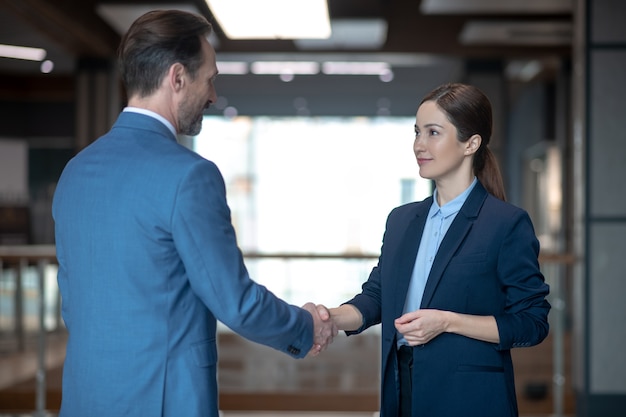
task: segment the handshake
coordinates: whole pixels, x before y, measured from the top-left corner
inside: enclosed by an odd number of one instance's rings
[[[317,305],[310,302],[305,304],[302,308],[308,311],[312,315],[314,324],[314,332],[313,345],[309,353],[309,355],[315,356],[327,348],[329,344],[331,344],[334,338],[338,333],[338,328],[331,316],[330,310],[321,304]]]

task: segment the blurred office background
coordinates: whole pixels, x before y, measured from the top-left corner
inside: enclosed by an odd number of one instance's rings
[[[530,211],[542,246],[540,263],[552,290],[551,332],[547,340],[537,347],[513,351],[521,416],[622,416],[626,407],[626,360],[621,348],[626,342],[625,259],[622,239],[626,234],[626,122],[622,101],[626,94],[626,1],[610,0],[327,0],[325,34],[276,33],[284,25],[290,30],[305,2],[251,1],[237,9],[236,17],[248,33],[238,34],[225,19],[221,6],[236,1],[168,0],[0,0],[0,415],[55,415],[61,399],[60,378],[66,333],[59,312],[51,202],[57,180],[67,160],[109,128],[125,103],[115,66],[115,52],[121,35],[137,16],[154,8],[176,8],[203,13],[216,27],[212,40],[218,59],[217,102],[207,111],[201,135],[179,140],[217,164],[225,176],[234,225],[252,277],[295,305],[310,301],[336,305],[356,293],[376,261],[387,213],[395,206],[430,195],[432,184],[420,178],[412,152],[414,117],[420,98],[442,82],[468,82],[482,88],[493,102],[495,124],[491,147],[499,159],[505,179],[508,200]],[[221,408],[226,416],[375,416],[378,401],[379,337],[376,327],[357,337],[340,336],[322,356],[298,361],[246,341],[221,326],[219,375]],[[250,40],[254,22],[273,31]]]

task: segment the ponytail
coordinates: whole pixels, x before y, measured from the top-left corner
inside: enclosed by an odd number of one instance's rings
[[[495,156],[487,146],[481,146],[481,149],[476,154],[474,158],[474,172],[478,179],[488,192],[501,200],[506,201],[506,197],[504,187],[502,176]]]

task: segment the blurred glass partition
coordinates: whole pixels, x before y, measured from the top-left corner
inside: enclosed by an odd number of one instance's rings
[[[253,278],[294,304],[312,301],[334,305],[354,295],[367,278],[380,250],[387,215],[395,206],[425,198],[432,193],[430,181],[420,178],[413,151],[414,117],[240,117],[230,118],[206,116],[201,134],[194,139],[193,149],[216,164],[224,176],[232,219],[241,246],[247,257],[246,263]]]

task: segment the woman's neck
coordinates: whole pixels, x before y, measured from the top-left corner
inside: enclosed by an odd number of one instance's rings
[[[437,202],[440,207],[453,200],[466,190],[472,183],[475,177],[472,172],[471,175],[467,177],[461,179],[457,178],[452,181],[436,181],[437,197]]]

